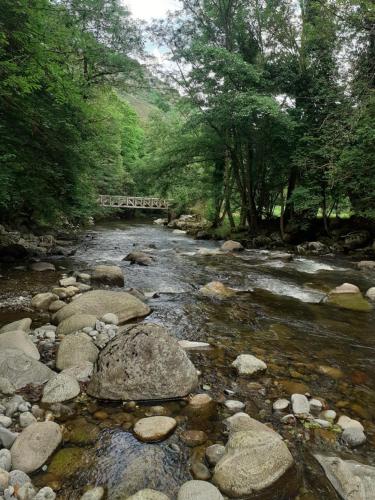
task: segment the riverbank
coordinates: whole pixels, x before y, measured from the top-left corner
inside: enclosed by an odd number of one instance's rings
[[[89,274],[100,264],[118,265],[125,276],[125,289],[136,288],[145,294],[145,305],[153,309],[144,322],[162,324],[174,339],[205,342],[211,346],[188,351],[189,358],[200,372],[199,385],[193,392],[204,394],[213,400],[206,408],[193,409],[190,398],[177,402],[121,404],[104,402],[86,395],[86,386],[81,387],[81,395],[61,404],[70,409],[70,414],[54,414],[53,418],[66,429],[63,446],[52,458],[47,471],[38,473],[33,479],[38,486],[52,485],[61,498],[79,498],[85,485],[104,485],[113,492],[121,477],[128,479],[137,472],[132,488],[153,487],[173,498],[183,482],[194,476],[209,479],[216,471],[206,453],[206,447],[227,443],[223,421],[235,411],[244,411],[259,422],[269,424],[285,439],[297,464],[298,475],[283,477],[286,485],[297,489],[301,498],[336,498],[313,454],[323,453],[353,459],[366,464],[372,464],[374,440],[373,412],[375,399],[373,391],[375,372],[370,353],[374,350],[371,332],[374,312],[358,313],[319,303],[327,291],[346,281],[358,285],[363,293],[374,284],[372,274],[358,270],[347,258],[306,258],[282,259],[280,253],[255,250],[222,253],[214,241],[195,241],[183,234],[155,226],[115,222],[91,230],[73,257],[52,259],[57,271],[7,270],[7,278],[27,281],[26,275],[34,276],[34,292],[53,293],[64,272],[68,277]],[[172,418],[178,423],[172,435],[158,445],[144,445],[137,436],[135,426],[140,419],[156,415]],[[363,425],[366,442],[353,450],[344,443],[337,422],[343,414]],[[230,366],[240,354],[251,354],[268,366],[248,379]],[[310,401],[318,398],[322,405],[311,410],[311,418],[298,418],[292,410],[291,394],[299,393]],[[56,362],[56,352],[64,339],[58,333],[53,342],[43,333],[35,344],[47,363]],[[157,486],[138,462],[150,460],[149,452],[157,448],[160,481]],[[198,290],[212,281],[219,281],[234,291],[224,298],[204,295]],[[34,330],[48,331],[49,312],[32,310],[32,338],[37,338]],[[140,250],[153,257],[149,266],[138,266],[122,260],[127,254]],[[325,429],[314,422],[326,408],[336,412],[335,424]],[[186,444],[186,431],[203,431],[205,442],[192,447]],[[279,399],[288,399],[288,411],[279,413],[274,406]],[[30,314],[23,305],[14,311],[14,317]],[[73,304],[80,302],[72,296],[62,299]],[[97,338],[93,342],[102,355],[106,348],[96,345]],[[48,405],[42,404],[44,410],[51,411]],[[168,478],[161,471],[166,467]]]

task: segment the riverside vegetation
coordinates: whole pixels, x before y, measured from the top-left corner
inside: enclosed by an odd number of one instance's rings
[[[0,500],[113,500],[334,499],[367,500],[375,498],[375,385],[373,325],[375,320],[374,139],[374,5],[368,0],[304,1],[180,0],[178,13],[145,26],[134,20],[125,5],[116,0],[1,0],[0,32],[1,112],[0,163],[0,479]],[[103,193],[163,196],[174,200],[169,218],[124,223],[118,219],[97,223],[104,214],[97,205],[97,195]],[[147,44],[159,44],[170,59],[159,75],[148,67]],[[97,225],[89,230],[77,230],[95,218]]]

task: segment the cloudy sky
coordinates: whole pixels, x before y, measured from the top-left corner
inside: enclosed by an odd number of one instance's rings
[[[134,16],[134,17],[146,20],[159,17],[163,17],[168,10],[172,10],[177,4],[177,0],[122,0],[127,5],[128,5]]]

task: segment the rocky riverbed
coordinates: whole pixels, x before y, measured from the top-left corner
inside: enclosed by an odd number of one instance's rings
[[[373,288],[375,276],[370,264],[360,266],[349,259],[306,257],[278,251],[245,250],[236,242],[201,242],[163,227],[116,222],[98,227],[83,236],[74,256],[39,256],[39,261],[4,265],[0,272],[0,455],[0,497],[24,499],[195,499],[250,498],[265,499],[375,499],[375,357]]]

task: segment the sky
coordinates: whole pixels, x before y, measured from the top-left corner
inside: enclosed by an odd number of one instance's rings
[[[150,20],[153,18],[159,18],[164,16],[168,10],[173,10],[177,3],[177,0],[123,0],[124,4],[128,5],[134,17],[145,20]]]

